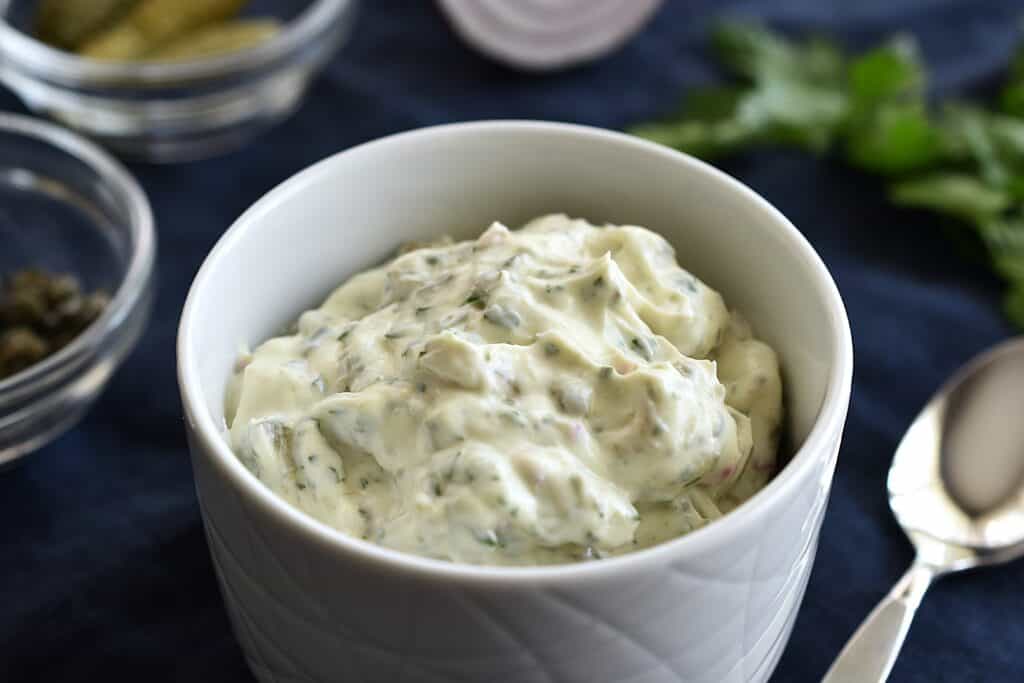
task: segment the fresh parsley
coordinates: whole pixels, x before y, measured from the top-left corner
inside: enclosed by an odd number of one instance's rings
[[[785,146],[841,156],[850,165],[885,178],[889,199],[895,204],[930,211],[968,225],[986,249],[992,268],[1008,285],[1004,309],[1011,320],[1024,329],[1024,48],[1014,58],[995,107],[955,102],[932,107],[927,100],[927,72],[912,38],[900,35],[860,55],[847,55],[839,45],[822,37],[794,40],[756,24],[731,22],[720,25],[711,35],[714,54],[732,78],[732,83],[698,88],[688,94],[679,112],[665,120],[633,127],[630,132],[710,160],[760,146]]]

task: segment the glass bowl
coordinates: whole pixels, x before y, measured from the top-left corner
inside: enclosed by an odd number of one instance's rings
[[[31,266],[72,274],[80,280],[84,291],[104,290],[112,296],[109,304],[96,320],[58,353],[0,381],[0,468],[45,444],[74,425],[96,398],[119,363],[136,344],[147,321],[151,305],[155,242],[154,221],[146,195],[125,169],[97,146],[62,128],[25,117],[0,113],[0,254],[0,274]]]
[[[285,23],[279,34],[255,47],[220,56],[168,63],[112,62],[87,59],[49,46],[31,37],[30,31],[37,2],[28,0],[0,0],[0,80],[20,96],[27,106],[93,138],[122,156],[156,162],[175,162],[211,156],[238,147],[298,108],[312,79],[347,36],[355,6],[354,0],[254,0],[247,8],[246,15],[276,17]]]

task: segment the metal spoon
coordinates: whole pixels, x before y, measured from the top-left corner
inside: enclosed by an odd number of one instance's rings
[[[861,683],[887,680],[918,606],[929,585],[940,576],[980,566],[1001,563],[1024,555],[1024,338],[1016,338],[975,358],[949,380],[920,413],[899,444],[887,479],[890,508],[917,551],[913,565],[855,632],[823,679],[823,683]]]

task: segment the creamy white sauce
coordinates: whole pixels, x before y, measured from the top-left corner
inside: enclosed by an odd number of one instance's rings
[[[532,565],[598,558],[630,551],[685,534],[728,511],[763,487],[774,472],[782,402],[777,357],[723,301],[721,296],[677,265],[672,247],[659,235],[638,226],[600,227],[552,214],[512,232],[496,222],[476,241],[436,244],[408,251],[384,266],[352,277],[318,308],[301,314],[294,333],[272,339],[241,358],[228,390],[227,413],[233,447],[241,461],[275,492],[313,516],[349,534],[406,552],[467,563]]]

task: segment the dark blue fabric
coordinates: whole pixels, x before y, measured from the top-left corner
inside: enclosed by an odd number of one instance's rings
[[[719,2],[670,0],[644,32],[617,54],[597,64],[553,76],[514,74],[479,57],[456,40],[429,2],[365,2],[351,43],[338,55],[300,113],[243,151],[219,159],[172,167],[133,166],[152,201],[160,228],[159,291],[154,319],[143,341],[80,426],[0,478],[0,681],[87,681],[127,674],[131,680],[250,681],[223,610],[206,549],[193,490],[174,371],[175,326],[190,281],[209,248],[239,213],[282,179],[330,153],[396,131],[456,120],[510,117],[564,120],[617,128],[670,110],[685,87],[715,78],[704,43],[708,22],[723,12],[759,15],[784,28],[825,30],[861,47],[897,30],[916,34],[933,69],[936,92],[982,92],[1000,76],[1017,36],[1022,7],[1018,0],[908,0]],[[907,566],[912,553],[887,510],[883,483],[893,449],[907,424],[942,379],[972,355],[1013,332],[999,313],[999,285],[983,268],[964,259],[928,217],[887,207],[877,182],[832,163],[787,153],[757,153],[724,166],[774,203],[804,231],[834,273],[849,310],[857,353],[853,405],[810,587],[775,681],[817,681],[853,629]],[[1023,563],[944,580],[927,596],[894,673],[894,681],[1019,681],[1024,679]],[[0,92],[0,109],[22,109],[13,96]]]

